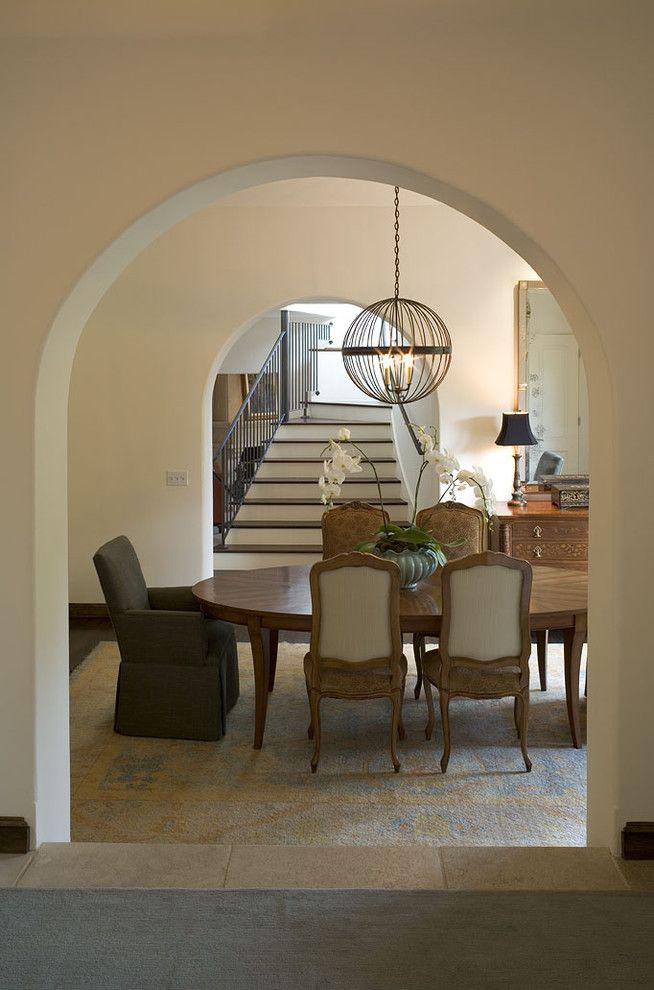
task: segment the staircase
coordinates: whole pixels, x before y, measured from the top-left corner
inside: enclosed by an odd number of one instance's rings
[[[321,517],[324,511],[317,482],[322,470],[324,449],[330,437],[336,437],[340,426],[349,427],[352,438],[374,463],[381,482],[384,504],[393,522],[407,523],[408,505],[402,493],[402,485],[396,460],[391,422],[391,408],[383,405],[323,403],[315,401],[308,404],[305,416],[293,419],[278,428],[243,502],[230,529],[224,546],[217,540],[215,547],[215,566],[221,570],[314,562],[322,557]],[[362,462],[362,472],[346,477],[338,503],[358,499],[378,506],[379,497],[373,472],[369,464]]]

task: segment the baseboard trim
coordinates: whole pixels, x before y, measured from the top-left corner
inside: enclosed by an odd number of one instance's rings
[[[0,854],[23,854],[29,852],[30,846],[30,827],[24,818],[20,817],[0,817]]]
[[[69,619],[88,618],[109,618],[109,613],[105,603],[69,603]]]
[[[622,832],[622,858],[628,860],[649,860],[654,859],[654,822],[627,822]]]

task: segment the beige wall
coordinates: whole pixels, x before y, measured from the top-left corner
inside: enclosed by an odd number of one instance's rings
[[[75,358],[69,402],[69,591],[71,602],[103,600],[91,560],[96,547],[119,532],[127,532],[137,548],[150,584],[194,582],[205,568],[212,545],[211,522],[203,519],[203,493],[211,483],[202,422],[204,390],[223,351],[233,371],[236,352],[257,350],[259,321],[242,335],[243,346],[231,342],[253,315],[276,304],[299,298],[356,298],[371,302],[392,292],[393,257],[392,190],[386,188],[387,206],[336,207],[346,180],[298,181],[274,184],[266,199],[281,206],[250,205],[247,192],[194,215],[151,246],[108,291],[82,334]],[[442,441],[468,464],[481,463],[494,474],[499,493],[508,494],[513,460],[493,445],[503,409],[511,407],[513,392],[513,291],[518,280],[535,274],[514,252],[478,224],[444,206],[407,206],[402,213],[402,291],[434,307],[452,330],[456,357],[440,393]],[[189,487],[165,486],[165,470],[188,470]],[[348,183],[359,190],[362,201],[369,197],[368,183]],[[326,205],[293,207],[312,198]]]
[[[37,840],[65,838],[68,828],[66,680],[66,392],[77,336],[111,280],[152,237],[219,194],[275,176],[332,174],[394,182],[441,199],[485,224],[523,256],[551,287],[579,338],[589,376],[593,489],[591,584],[592,676],[589,682],[589,809],[591,842],[610,842],[625,819],[654,819],[650,756],[654,742],[649,605],[652,516],[648,498],[634,495],[625,506],[625,478],[637,473],[639,494],[654,488],[649,436],[654,404],[650,383],[653,354],[648,259],[654,220],[651,192],[652,134],[647,127],[654,88],[649,48],[654,10],[645,0],[528,4],[515,0],[389,4],[297,5],[290,0],[259,8],[216,8],[183,33],[184,8],[175,6],[176,35],[160,24],[157,38],[142,37],[151,26],[152,7],[134,0],[125,16],[142,31],[125,38],[123,13],[111,9],[110,40],[98,40],[91,18],[108,7],[89,3],[79,17],[58,9],[54,41],[30,23],[34,4],[7,4],[4,25],[19,17],[20,36],[9,37],[0,57],[5,152],[1,182],[3,233],[8,242],[1,273],[3,360],[0,369],[0,425],[5,472],[2,502],[0,784],[4,814],[25,814],[36,827]]]

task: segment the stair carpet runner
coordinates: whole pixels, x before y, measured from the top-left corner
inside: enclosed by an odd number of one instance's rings
[[[217,537],[215,548],[215,566],[220,569],[247,568],[313,562],[322,556],[321,517],[324,511],[317,482],[322,470],[324,449],[330,437],[336,437],[340,427],[345,426],[351,431],[351,437],[374,463],[381,482],[384,505],[394,523],[407,522],[408,504],[404,498],[395,453],[389,407],[370,404],[314,403],[309,405],[307,418],[294,419],[279,428],[230,530],[224,548]],[[358,499],[379,506],[377,485],[370,465],[362,461],[362,472],[347,476],[336,504]]]

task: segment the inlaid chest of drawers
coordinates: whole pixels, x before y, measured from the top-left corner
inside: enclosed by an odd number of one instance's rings
[[[530,501],[523,507],[514,507],[504,503],[497,503],[497,533],[492,534],[491,542],[494,548],[511,556],[527,560],[533,565],[546,565],[584,570],[588,568],[588,509],[560,509],[546,501]]]

